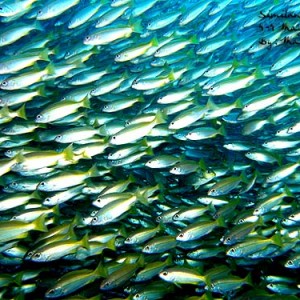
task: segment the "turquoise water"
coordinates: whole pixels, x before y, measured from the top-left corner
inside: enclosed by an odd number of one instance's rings
[[[229,299],[297,299],[299,295],[299,131],[299,32],[300,2],[294,1],[143,1],[45,1],[24,0],[20,1],[0,1],[0,172],[1,178],[0,217],[0,299]]]

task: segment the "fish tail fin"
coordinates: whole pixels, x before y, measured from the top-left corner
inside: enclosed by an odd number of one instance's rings
[[[59,208],[59,204],[55,205],[52,209],[54,211],[52,211],[54,215],[59,216],[60,214]]]
[[[128,179],[127,177],[127,181],[130,183],[128,184],[132,183],[135,183],[136,181],[136,179],[132,173],[130,173]]]
[[[148,147],[145,151],[146,155],[153,156],[154,154],[152,147]]]
[[[241,181],[247,184],[249,183],[249,179],[248,179],[244,170],[243,170],[240,175],[240,177]]]
[[[284,188],[284,192],[287,197],[293,197],[294,199],[294,195],[293,194],[288,187],[289,186],[285,186]]]
[[[37,90],[37,94],[42,97],[46,97],[46,94],[45,85],[40,86]]]
[[[128,233],[127,235],[126,227],[122,224],[117,232],[117,234],[118,236],[127,237]]]
[[[137,261],[137,265],[140,267],[143,267],[145,264],[145,260],[144,255],[141,254]]]
[[[27,120],[26,112],[25,108],[25,104],[24,104],[20,107],[21,108],[17,110],[17,113],[18,117],[22,118],[23,119]]]
[[[189,40],[191,43],[192,44],[198,44],[199,43],[199,39],[198,41],[197,35],[193,35]]]
[[[35,220],[33,221],[35,230],[45,232],[49,231],[48,230],[48,229],[45,224],[46,215],[42,215]]]
[[[271,236],[271,241],[276,245],[280,247],[283,245],[282,242],[281,236],[279,232],[277,232],[272,238]]]
[[[50,62],[45,69],[46,74],[51,75],[55,74],[55,68],[54,64]]]
[[[282,93],[287,96],[291,96],[294,95],[289,89],[287,86],[284,86],[282,90]]]
[[[255,78],[258,79],[264,79],[265,77],[265,76],[260,68],[259,67],[257,68],[256,69],[254,73]]]
[[[38,191],[36,189],[31,195],[30,193],[30,197],[33,199],[37,199],[38,200],[42,199]]]
[[[167,77],[170,81],[172,81],[176,80],[176,79],[175,75],[173,71],[171,71]]]
[[[25,272],[20,272],[14,277],[14,281],[17,285],[21,286],[22,284],[24,273]]]
[[[80,241],[80,245],[84,248],[88,250],[90,249],[88,237],[88,233],[87,235],[86,233]]]
[[[252,277],[251,278],[251,273],[248,273],[246,277],[244,278],[245,284],[247,284],[251,286],[253,286]]]
[[[225,136],[226,135],[226,131],[224,125],[222,125],[219,129],[218,131],[220,135]]]
[[[86,108],[90,108],[90,103],[89,98],[87,95],[82,101],[82,107]]]
[[[223,216],[220,216],[216,221],[217,225],[221,227],[226,227],[226,224]]]
[[[139,20],[132,23],[132,28],[133,32],[139,33],[143,33],[143,28],[141,22],[141,20]]]
[[[167,119],[165,114],[163,112],[159,111],[156,113],[155,119],[155,123],[158,124],[166,123],[166,119]]]
[[[146,206],[149,206],[149,201],[145,191],[143,194],[138,190],[136,191],[137,195],[137,200],[142,204]]]
[[[239,108],[242,109],[243,108],[243,104],[241,98],[238,98],[235,102],[235,108]]]
[[[103,278],[107,277],[107,271],[104,266],[102,261],[100,261],[98,265],[94,271],[93,273],[96,275],[99,275],[99,277],[103,277]]]
[[[46,61],[50,61],[50,60],[48,56],[48,49],[44,49],[46,50],[41,51],[39,57],[41,60]]]
[[[151,40],[151,43],[152,47],[158,47],[159,45],[159,43],[157,37],[156,36],[152,38],[154,39]]]
[[[70,145],[66,147],[63,151],[64,156],[66,160],[73,160],[74,156],[73,149],[73,144],[70,144]]]
[[[276,122],[274,120],[274,116],[271,114],[267,119],[267,121],[269,124],[276,125]]]
[[[206,104],[206,108],[209,110],[213,110],[218,109],[218,106],[213,102],[212,97],[209,97],[209,98]]]
[[[91,177],[97,177],[99,174],[99,172],[96,164],[94,164],[88,171],[88,175]]]
[[[115,241],[115,237],[111,239],[106,243],[106,248],[111,250],[116,251]]]
[[[198,164],[201,169],[201,170],[206,171],[207,169],[206,163],[205,163],[204,159],[200,159],[200,162],[199,160]]]
[[[35,29],[40,31],[44,31],[44,29],[42,25],[41,26],[41,22],[37,21],[35,21],[34,25]]]

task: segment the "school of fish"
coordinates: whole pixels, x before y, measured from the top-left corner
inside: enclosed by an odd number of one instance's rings
[[[0,0],[0,181],[0,299],[94,299],[185,299],[189,300],[212,299],[299,299],[300,295],[300,88],[300,0],[207,0],[203,1],[157,0]]]

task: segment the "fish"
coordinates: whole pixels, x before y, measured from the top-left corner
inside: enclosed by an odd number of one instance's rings
[[[30,232],[30,231],[34,230],[43,232],[47,232],[47,226],[44,224],[45,216],[41,216],[32,222],[25,222],[16,220],[6,221],[2,221],[0,224],[1,232],[0,239],[0,243],[4,243],[15,239],[26,238]]]
[[[164,280],[173,283],[177,285],[184,284],[189,284],[200,285],[204,283],[205,283],[206,279],[203,275],[199,274],[196,270],[192,270],[188,268],[180,267],[175,267],[171,268],[167,268],[163,271],[159,273],[159,276]]]
[[[48,298],[56,298],[61,296],[65,296],[70,294],[84,286],[93,282],[99,278],[104,277],[107,275],[104,268],[102,264],[100,263],[95,270],[84,269],[68,272],[58,279],[57,283],[46,292],[45,296]]]

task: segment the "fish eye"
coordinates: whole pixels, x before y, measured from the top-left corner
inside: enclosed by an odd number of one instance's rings
[[[210,91],[214,90],[214,87],[210,87],[209,89]]]
[[[40,185],[41,186],[45,186],[45,182],[41,182]]]
[[[90,36],[86,36],[85,39],[87,41],[88,41],[92,38]]]
[[[231,247],[230,252],[234,253],[236,251],[234,250],[236,249],[232,248]]]
[[[152,23],[150,21],[147,25],[147,27],[150,27]]]
[[[120,58],[121,56],[122,55],[118,54],[117,53],[116,58]]]
[[[3,86],[6,86],[7,85],[7,81],[4,80],[2,83]]]
[[[38,115],[37,114],[36,119],[41,119],[42,117],[42,115]]]
[[[16,187],[17,185],[17,183],[15,182],[13,182],[10,184],[12,187]]]
[[[129,237],[127,237],[126,240],[127,242],[131,242],[129,241],[133,240]]]
[[[272,282],[271,284],[269,284],[270,287],[274,287],[273,286]]]
[[[136,294],[135,296],[136,298],[140,298],[140,294]]]
[[[227,240],[225,241],[231,241],[231,238],[229,237],[225,239]]]
[[[39,253],[35,253],[33,257],[36,258],[40,258],[41,256],[41,254]]]
[[[174,171],[178,170],[178,168],[176,167],[174,167],[173,170]]]
[[[168,274],[167,270],[166,272],[165,270],[162,274],[163,276],[167,276]]]
[[[104,283],[104,285],[105,287],[110,285],[110,282],[108,281]]]
[[[156,218],[158,222],[159,221],[162,219],[162,218],[163,217],[159,216]]]
[[[211,189],[211,193],[215,193],[217,191],[215,189]]]
[[[180,238],[184,237],[184,234],[182,233],[180,234],[179,235]]]
[[[174,219],[178,219],[179,217],[178,213],[177,215],[176,213],[173,217]]]
[[[295,215],[290,215],[290,218],[295,218]]]
[[[62,137],[62,135],[58,135],[57,134],[56,139],[61,139]]]
[[[50,202],[51,199],[50,198],[46,198],[44,201],[46,202]]]
[[[147,250],[150,250],[150,246],[146,246],[145,249],[145,250],[149,251]]]
[[[287,263],[289,265],[293,265],[293,263],[290,259]]]
[[[92,221],[96,222],[97,221],[97,217],[93,217]]]
[[[257,213],[259,212],[259,209],[255,209],[254,212]]]
[[[137,84],[138,82],[138,80],[136,78],[133,82],[133,84]]]
[[[115,140],[116,138],[116,136],[112,136],[112,139]]]
[[[290,131],[291,131],[295,128],[291,127],[287,130]],[[1,103],[1,98],[0,101]]]
[[[40,10],[39,9],[38,14],[41,14],[42,12],[42,10]]]

